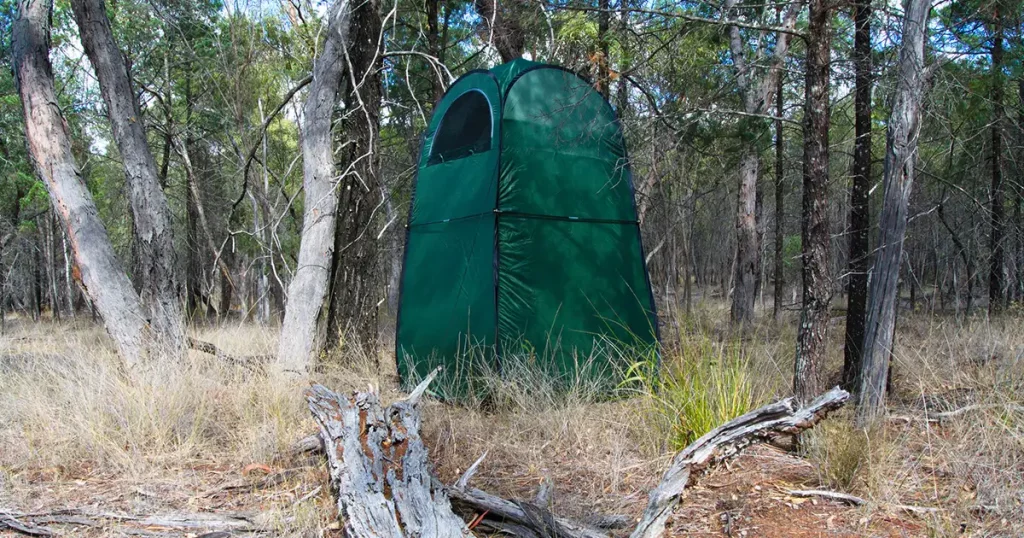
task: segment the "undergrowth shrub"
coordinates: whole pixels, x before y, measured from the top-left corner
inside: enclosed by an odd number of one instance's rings
[[[687,339],[672,351],[664,351],[659,365],[655,357],[648,357],[632,366],[624,384],[639,391],[647,404],[643,410],[661,431],[660,435],[667,439],[671,449],[676,450],[683,448],[716,427],[753,409],[765,400],[766,395],[755,379],[755,373],[750,359],[736,344],[719,344],[702,334]]]

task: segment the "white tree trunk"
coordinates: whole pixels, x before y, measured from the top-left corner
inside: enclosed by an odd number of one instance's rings
[[[144,315],[142,305],[114,252],[95,205],[74,161],[68,129],[57,105],[51,64],[49,58],[51,3],[44,0],[20,0],[19,15],[13,29],[12,50],[15,76],[22,102],[28,146],[37,175],[46,183],[51,202],[67,230],[68,239],[76,260],[83,288],[104,321],[105,326],[127,363],[131,366],[143,357],[149,328]]]
[[[288,289],[288,297],[280,341],[277,366],[283,370],[305,373],[314,355],[323,348],[325,335],[323,314],[331,269],[338,198],[336,187],[338,180],[333,154],[331,131],[333,111],[338,99],[345,64],[344,55],[349,28],[350,0],[336,0],[328,15],[327,34],[323,50],[314,62],[313,79],[303,110],[302,150],[305,199],[303,224],[297,268]]]
[[[97,74],[113,132],[123,163],[135,227],[135,238],[139,252],[138,280],[141,286],[141,299],[153,330],[154,343],[162,351],[178,354],[185,350],[184,325],[176,280],[173,232],[171,213],[159,180],[155,161],[150,150],[137,100],[131,85],[125,61],[114,40],[109,20],[102,0],[72,0],[72,6],[83,46]]]

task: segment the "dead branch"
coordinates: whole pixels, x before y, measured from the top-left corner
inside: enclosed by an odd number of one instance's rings
[[[144,528],[157,527],[181,531],[200,532],[260,533],[260,526],[256,521],[257,514],[247,513],[172,513],[156,515],[136,515],[78,509],[66,509],[47,512],[28,513],[0,508],[0,529],[8,529],[31,536],[56,536],[54,531],[41,525],[48,524],[93,527],[117,527],[128,533]]]
[[[849,398],[849,393],[837,387],[819,397],[805,408],[797,409],[794,398],[788,398],[776,403],[770,404],[739,417],[711,431],[677,454],[658,487],[649,494],[649,504],[630,538],[655,538],[663,535],[666,520],[677,505],[684,490],[696,477],[712,466],[737,455],[742,449],[755,443],[765,441],[781,434],[797,434],[814,426],[831,412],[841,407]]]
[[[807,498],[816,497],[836,501],[855,506],[861,506],[867,503],[864,499],[853,495],[837,492],[821,490],[788,490],[787,494],[794,497],[803,498]]]
[[[188,337],[188,342],[189,348],[197,351],[215,356],[218,359],[236,366],[242,366],[251,370],[257,370],[262,369],[263,365],[272,361],[272,356],[268,355],[238,356],[227,353],[211,343]]]
[[[8,515],[0,514],[0,529],[9,529],[16,532],[32,536],[54,536],[53,532],[47,528],[34,525],[26,525],[13,517]]]
[[[484,457],[479,458],[453,486],[444,486],[429,474],[426,449],[419,435],[420,418],[417,404],[436,373],[436,369],[407,399],[382,408],[376,392],[358,393],[344,398],[317,384],[306,391],[306,400],[321,430],[320,436],[327,455],[332,484],[338,499],[339,518],[343,520],[347,537],[471,536],[471,528],[478,526],[523,538],[608,538],[610,534],[597,527],[554,515],[547,509],[553,492],[550,484],[542,486],[534,502],[508,500],[468,486]],[[799,433],[810,428],[846,402],[850,394],[836,387],[800,410],[793,397],[762,407],[716,428],[677,454],[658,487],[650,493],[649,503],[631,538],[657,538],[663,535],[666,520],[678,504],[684,489],[706,470],[734,456],[749,445]],[[477,514],[469,526],[453,513],[448,500]],[[601,528],[619,527],[628,519],[612,516]],[[300,444],[314,450],[315,444],[304,439]]]

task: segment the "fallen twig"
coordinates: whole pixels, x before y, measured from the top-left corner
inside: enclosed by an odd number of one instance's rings
[[[837,492],[821,490],[787,490],[787,494],[794,497],[804,498],[817,497],[836,501],[855,506],[861,506],[867,503],[864,499],[853,495]]]
[[[219,359],[236,366],[241,366],[253,370],[261,370],[265,364],[269,363],[274,358],[269,355],[239,356],[233,355],[223,351],[214,344],[189,337],[188,342],[189,348],[204,353],[212,355]]]

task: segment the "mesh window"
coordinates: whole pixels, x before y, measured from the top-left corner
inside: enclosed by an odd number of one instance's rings
[[[453,160],[489,150],[491,146],[491,114],[490,105],[485,96],[477,91],[468,91],[456,99],[447,110],[434,137],[428,164],[430,165]]]

